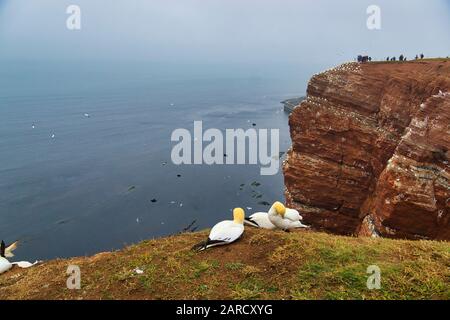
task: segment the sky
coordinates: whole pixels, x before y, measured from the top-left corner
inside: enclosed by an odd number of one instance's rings
[[[377,59],[384,59],[388,56],[403,54],[411,58],[417,53],[423,52],[426,56],[450,56],[450,0],[221,0],[0,0],[0,61],[79,60],[103,60],[148,61],[161,63],[248,64],[274,66],[284,64],[334,64],[352,59],[358,54],[368,54]],[[81,30],[71,31],[66,28],[67,8],[71,3],[81,7]],[[378,5],[381,10],[381,30],[368,30],[365,23],[368,17],[366,10],[369,5]]]

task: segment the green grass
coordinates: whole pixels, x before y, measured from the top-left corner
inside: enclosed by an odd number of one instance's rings
[[[450,246],[449,242],[427,241],[411,241],[345,237],[305,231],[288,233],[276,231],[257,230],[249,228],[241,240],[230,246],[216,248],[199,253],[190,250],[191,246],[205,237],[206,232],[182,235],[144,242],[113,253],[106,253],[98,257],[49,261],[40,266],[20,271],[21,277],[14,277],[15,270],[0,276],[0,298],[69,299],[293,299],[450,299]],[[65,285],[67,264],[78,264],[82,271],[82,290],[66,290]],[[381,268],[381,289],[367,289],[367,268],[370,264]],[[135,268],[143,270],[143,274],[136,274]]]

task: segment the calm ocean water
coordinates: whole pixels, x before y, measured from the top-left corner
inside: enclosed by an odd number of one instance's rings
[[[175,128],[186,128],[192,131],[194,120],[202,120],[204,128],[250,128],[254,122],[257,128],[280,128],[280,151],[286,151],[290,144],[288,117],[282,110],[280,100],[304,94],[307,76],[296,70],[265,73],[257,68],[241,69],[157,66],[149,64],[91,63],[62,63],[1,62],[0,67],[0,237],[6,241],[23,240],[17,252],[18,259],[45,259],[89,254],[119,248],[136,241],[177,233],[196,220],[194,226],[200,229],[208,227],[220,220],[229,218],[233,207],[251,207],[246,213],[267,209],[261,202],[283,199],[283,179],[281,169],[276,176],[260,176],[258,165],[189,165],[176,166],[171,163],[170,154],[173,144],[169,138]],[[255,180],[261,185],[251,186]]]

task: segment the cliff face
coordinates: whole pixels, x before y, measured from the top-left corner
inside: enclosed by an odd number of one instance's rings
[[[348,63],[314,76],[308,84],[307,97],[292,113],[289,121],[292,144],[283,167],[285,180],[287,205],[298,209],[303,214],[304,220],[315,228],[341,234],[365,235],[417,239],[450,239],[450,60],[430,60],[398,63]]]

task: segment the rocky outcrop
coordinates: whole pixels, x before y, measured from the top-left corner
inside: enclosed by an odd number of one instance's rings
[[[313,76],[308,85],[307,98],[291,113],[289,121],[292,143],[283,167],[285,180],[287,205],[296,208],[301,211],[305,221],[315,228],[341,234],[364,235],[416,239],[450,239],[450,60],[409,61],[365,64],[349,63]]]

